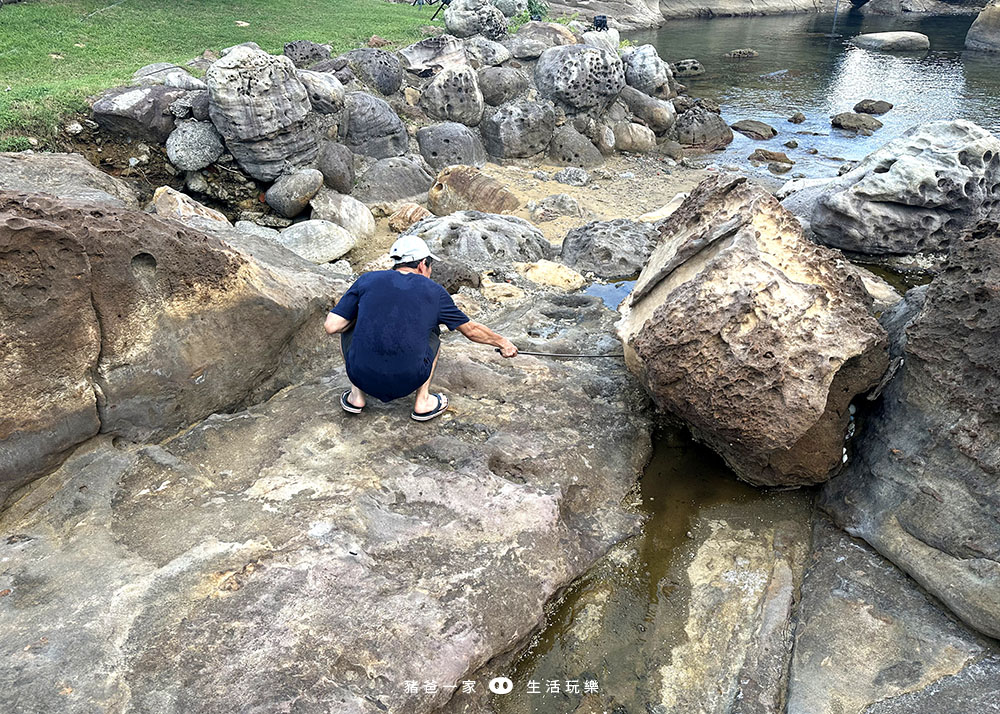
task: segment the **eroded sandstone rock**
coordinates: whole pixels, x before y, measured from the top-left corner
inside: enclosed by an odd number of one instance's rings
[[[299,710],[361,714],[392,711],[431,714],[459,692],[446,688],[526,638],[544,616],[544,604],[618,541],[636,533],[641,518],[622,505],[650,451],[646,423],[635,408],[642,398],[627,372],[527,358],[516,372],[487,347],[445,338],[435,384],[450,395],[454,407],[429,429],[409,419],[410,404],[369,402],[362,419],[345,418],[338,403],[345,377],[335,341],[321,342],[330,357],[308,380],[247,411],[214,416],[164,445],[133,446],[96,439],[44,482],[23,507],[5,514],[5,529],[18,537],[0,540],[0,589],[6,590],[0,672],[9,685],[0,689],[0,709],[56,712],[67,708],[63,687],[38,687],[38,680],[72,682],[74,703],[82,709],[119,711],[123,697],[155,704],[159,711],[216,714],[244,701],[263,711],[279,711],[292,699]],[[522,345],[538,345],[528,332],[544,333],[560,344],[613,345],[612,314],[594,298],[556,295],[516,306],[491,323]],[[438,681],[435,693],[407,694],[405,680]],[[580,318],[572,323],[546,316],[571,309]],[[566,407],[594,403],[587,411]]]
[[[495,268],[497,263],[531,262],[550,257],[553,250],[540,231],[524,219],[512,216],[504,216],[474,211],[462,211],[443,217],[428,218],[412,226],[405,234],[416,235],[426,241],[433,252],[444,258],[460,261],[482,270]]]
[[[551,103],[523,101],[504,105],[490,116],[484,119],[481,125],[485,148],[490,155],[501,158],[526,158],[544,151],[552,139],[555,127],[555,113]]]
[[[344,136],[344,144],[355,153],[366,155],[381,159],[403,155],[408,147],[408,136],[405,125],[388,103],[379,98],[364,92],[352,92],[347,94],[346,103],[349,117]]]
[[[5,190],[31,194],[42,193],[65,199],[74,199],[123,207],[138,207],[136,194],[126,183],[101,171],[95,167],[80,154],[42,153],[0,153],[0,186]]]
[[[416,135],[421,154],[432,168],[439,169],[456,164],[482,167],[486,162],[486,152],[479,134],[466,126],[455,122],[447,122],[420,128]]]
[[[944,254],[965,229],[983,220],[996,220],[1000,215],[1000,140],[984,129],[966,120],[932,122],[916,127],[869,155],[852,170],[828,185],[819,196],[812,214],[811,227],[825,244],[845,250],[873,255],[927,253]]]
[[[591,110],[600,113],[616,98],[625,85],[625,74],[621,59],[615,54],[599,48],[585,45],[567,45],[549,48],[543,52],[535,67],[535,83],[541,95],[558,103],[566,108],[567,112],[574,113]]]
[[[470,65],[457,68],[441,70],[422,91],[420,99],[420,107],[428,116],[444,121],[456,122],[470,126],[478,125],[483,116],[484,106],[483,95],[479,88],[477,72]]]
[[[326,308],[338,285],[285,251],[218,224],[218,232],[208,233],[145,213],[102,205],[5,192],[0,195],[0,253],[9,287],[1,293],[9,349],[0,363],[4,404],[0,440],[0,503],[16,488],[64,458],[66,450],[99,430],[137,441],[158,440],[211,413],[232,408],[275,369],[285,344],[308,317]]]
[[[394,54],[381,49],[373,48],[360,48],[348,52],[342,55],[355,75],[364,83],[383,95],[387,96],[395,93],[400,89],[402,82],[402,68],[399,58]]]
[[[967,33],[965,44],[966,48],[974,51],[995,53],[1000,52],[1000,4],[996,0],[992,0],[979,14]]]
[[[311,107],[308,92],[296,73],[295,67],[287,57],[271,55],[249,46],[241,44],[211,65],[206,76],[210,95],[210,114],[212,121],[225,140],[228,149],[247,173],[260,180],[271,181],[287,171],[309,163],[315,158],[317,150],[315,133],[306,120]]]
[[[148,141],[163,143],[175,128],[175,118],[170,109],[171,105],[186,94],[186,90],[158,85],[139,87],[122,87],[106,90],[92,106],[93,119],[106,131]]]
[[[595,221],[569,231],[562,244],[560,260],[582,272],[589,272],[606,279],[630,279],[637,275],[654,249],[659,233],[653,225],[624,219],[617,219],[610,221]]]
[[[638,279],[620,328],[629,368],[640,376],[660,407],[686,421],[695,437],[713,447],[742,479],[761,485],[801,485],[826,481],[842,467],[849,401],[878,384],[887,367],[886,334],[870,312],[871,297],[840,255],[806,240],[797,221],[771,195],[748,184],[745,178],[718,176],[702,182],[663,226],[660,241]]]
[[[823,490],[822,504],[842,527],[865,540],[931,592],[970,626],[995,638],[1000,636],[1000,528],[995,517],[1000,496],[995,475],[1000,464],[1000,372],[995,355],[1000,333],[1000,236],[992,222],[965,237],[953,248],[947,268],[927,287],[912,290],[884,319],[892,335],[892,357],[902,360],[877,409],[858,438],[856,462]]]
[[[629,50],[623,53],[625,78],[629,86],[634,87],[647,95],[666,100],[676,95],[673,86],[673,77],[668,63],[661,59],[653,46],[646,44]]]

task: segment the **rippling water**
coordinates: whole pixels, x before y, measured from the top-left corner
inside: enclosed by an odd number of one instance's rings
[[[842,13],[835,28],[832,15],[790,15],[767,17],[672,21],[659,30],[630,37],[634,44],[652,43],[667,60],[698,58],[708,71],[704,76],[685,80],[692,95],[712,98],[721,104],[725,120],[756,119],[769,123],[780,132],[777,138],[758,142],[737,134],[732,146],[714,157],[720,166],[735,164],[747,169],[746,158],[755,147],[786,151],[797,163],[791,171],[812,177],[833,175],[844,160],[859,159],[916,124],[929,120],[966,118],[1000,135],[1000,60],[963,52],[964,38],[974,16],[915,18],[871,17]],[[872,52],[851,47],[845,42],[857,33],[913,29],[931,37],[930,52],[903,55]],[[888,100],[896,107],[879,119],[886,125],[868,138],[830,128],[830,115],[851,109],[857,101],[867,98]],[[726,60],[723,55],[734,48],[756,48],[760,57],[747,60]],[[797,126],[786,119],[798,110],[806,114],[807,122]],[[792,138],[800,143],[798,149],[785,149],[782,144]],[[814,157],[804,152],[811,147],[819,151]]]

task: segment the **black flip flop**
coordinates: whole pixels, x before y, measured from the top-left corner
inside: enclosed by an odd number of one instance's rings
[[[348,400],[351,390],[349,389],[342,393],[340,401],[341,406],[344,411],[354,414],[358,414],[362,412],[364,407],[358,407],[350,403]]]
[[[445,396],[441,393],[435,393],[430,396],[434,396],[437,400],[438,404],[436,408],[428,412],[421,413],[411,412],[411,419],[418,421],[428,421],[438,416],[446,411],[449,405]]]

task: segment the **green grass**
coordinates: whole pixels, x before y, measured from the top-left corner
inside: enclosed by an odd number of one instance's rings
[[[391,4],[382,0],[122,0],[33,0],[0,8],[0,151],[26,148],[28,135],[45,141],[53,135],[63,117],[86,108],[85,98],[109,87],[127,83],[136,68],[156,61],[182,63],[209,49],[217,49],[252,40],[271,53],[280,53],[285,42],[302,39],[331,44],[337,52],[363,45],[370,36],[377,34],[398,45],[419,39],[419,26],[428,24],[436,6],[419,9],[406,4]],[[248,27],[237,26],[237,21],[250,23]]]

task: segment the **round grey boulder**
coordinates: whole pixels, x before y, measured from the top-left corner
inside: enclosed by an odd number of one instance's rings
[[[550,257],[552,251],[551,246],[539,230],[526,220],[517,217],[471,211],[460,211],[447,216],[424,219],[407,230],[404,235],[415,235],[426,241],[432,252],[444,257],[457,260],[479,269],[494,268],[498,263],[531,262]]]
[[[624,57],[624,67],[626,82],[631,86],[651,96],[663,99],[668,99],[675,95],[672,85],[672,74],[668,63],[661,59],[653,46],[647,44],[634,49]]]
[[[382,202],[397,202],[422,197],[433,185],[434,179],[425,161],[420,156],[400,156],[379,160],[359,176],[353,195],[367,204]]]
[[[222,137],[210,122],[188,121],[179,124],[167,138],[166,147],[169,161],[179,169],[186,171],[196,171],[204,168],[217,161],[224,151]]]
[[[452,122],[446,122],[419,129],[417,133],[417,139],[421,154],[430,166],[436,170],[455,164],[482,167],[486,162],[486,151],[478,134],[463,124]]]
[[[298,69],[296,73],[306,90],[312,109],[322,114],[334,114],[340,112],[345,106],[346,91],[341,82],[333,74]]]
[[[555,125],[555,111],[550,103],[529,102],[523,101],[504,105],[491,116],[482,121],[481,130],[487,152],[492,156],[503,158],[524,158],[536,155],[546,150],[553,136]]]
[[[506,67],[487,67],[479,71],[478,77],[479,87],[485,102],[492,106],[498,106],[513,100],[526,91],[530,84],[530,79],[525,73],[517,69]]]
[[[348,116],[344,144],[354,152],[380,159],[405,154],[408,147],[409,139],[405,125],[388,103],[381,99],[364,92],[352,92],[347,94],[346,101]]]
[[[341,226],[325,220],[308,220],[291,225],[279,233],[277,241],[293,252],[305,259],[318,264],[334,261],[349,252],[356,244],[356,238]]]
[[[444,12],[446,30],[454,36],[464,38],[479,34],[490,40],[501,40],[507,35],[507,19],[501,10],[496,7],[488,0],[453,0]]]
[[[391,95],[399,90],[403,80],[403,71],[399,58],[394,54],[377,48],[361,48],[345,53],[342,57],[347,60],[352,71],[362,82],[384,95]]]
[[[354,190],[355,178],[354,153],[344,145],[331,141],[326,141],[321,145],[318,156],[317,167],[323,176],[325,185],[340,193],[349,194]]]
[[[622,219],[610,221],[596,221],[569,231],[562,245],[561,261],[581,272],[590,272],[602,278],[615,280],[632,278],[639,273],[655,247],[659,232],[653,224]]]
[[[555,164],[576,167],[592,167],[603,163],[603,156],[590,139],[580,133],[570,124],[565,124],[556,130],[549,147],[549,157]]]
[[[265,194],[265,199],[268,205],[280,214],[289,218],[294,218],[304,211],[310,201],[323,186],[323,175],[319,170],[306,168],[279,177]]]

